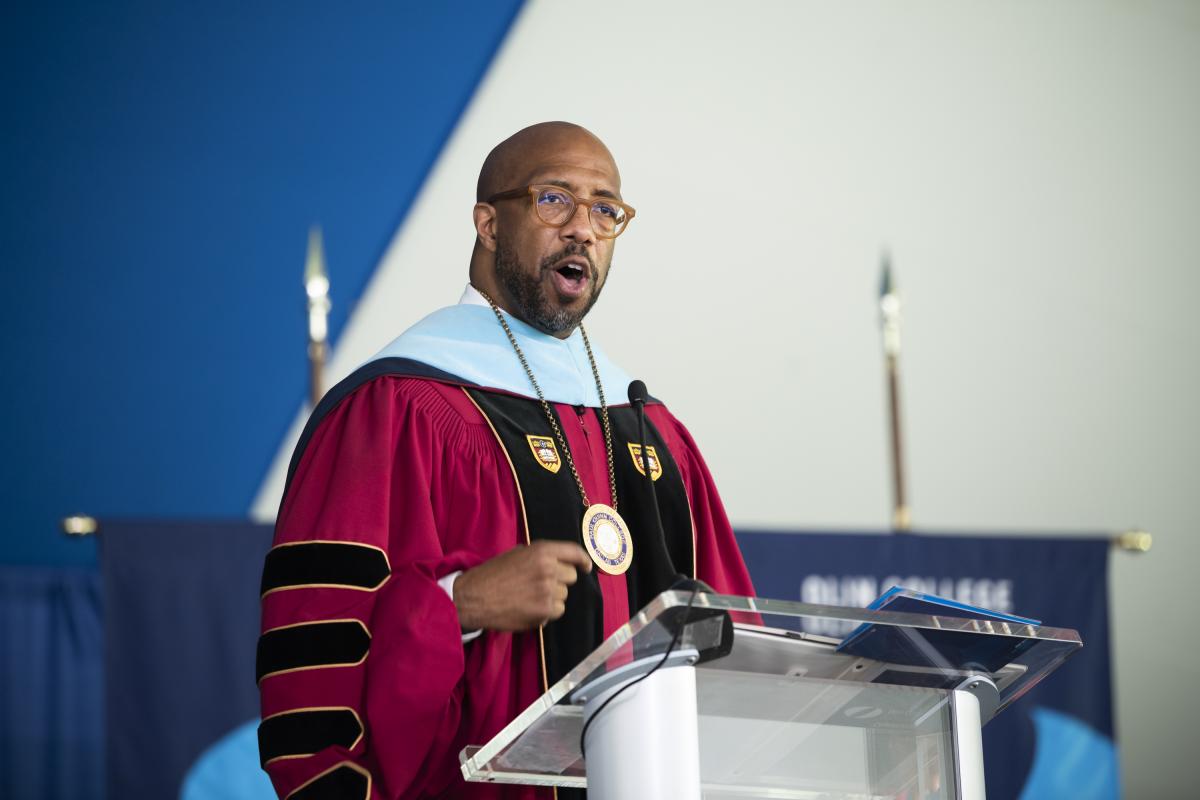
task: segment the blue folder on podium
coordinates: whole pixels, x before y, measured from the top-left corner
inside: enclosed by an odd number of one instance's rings
[[[1032,640],[1015,635],[1020,628],[1040,625],[1040,620],[1002,613],[894,585],[868,606],[870,610],[898,612],[978,620],[980,624],[975,631],[947,630],[922,630],[916,637],[911,629],[873,623],[861,624],[836,647],[839,652],[894,663],[918,666],[935,665],[961,669],[982,669],[993,673],[1011,662],[1032,644]]]

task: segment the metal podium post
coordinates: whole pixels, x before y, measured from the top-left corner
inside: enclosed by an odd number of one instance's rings
[[[695,663],[699,654],[692,648],[671,653],[659,669],[654,667],[665,659],[659,654],[629,663],[578,688],[571,700],[584,706],[587,787],[589,800],[701,800],[698,718]]]

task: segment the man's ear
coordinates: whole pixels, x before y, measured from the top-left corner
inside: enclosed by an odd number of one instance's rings
[[[473,212],[473,217],[479,244],[488,251],[495,252],[497,247],[496,241],[497,213],[495,207],[490,204],[481,202],[474,205]]]

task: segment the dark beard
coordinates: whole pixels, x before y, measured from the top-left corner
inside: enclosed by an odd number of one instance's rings
[[[562,251],[542,260],[536,275],[531,275],[524,270],[514,253],[503,244],[498,242],[495,260],[495,270],[500,283],[515,305],[514,314],[523,321],[551,335],[572,330],[577,327],[598,299],[601,287],[591,256],[582,245],[570,245]],[[570,255],[580,255],[587,259],[590,271],[589,280],[589,295],[583,310],[573,311],[564,308],[553,308],[542,280],[545,272],[555,263]]]

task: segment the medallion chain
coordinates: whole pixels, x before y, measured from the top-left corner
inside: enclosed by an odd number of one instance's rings
[[[564,435],[540,386],[528,362],[502,312],[493,299],[480,289],[480,293],[490,306],[504,331],[541,403],[548,421],[563,452],[563,456],[578,487],[584,507],[587,508],[591,505]],[[614,457],[612,442],[611,426],[606,401],[597,366],[586,332],[581,323],[580,329],[600,401],[600,414],[603,425],[606,455],[613,511],[618,507]]]

